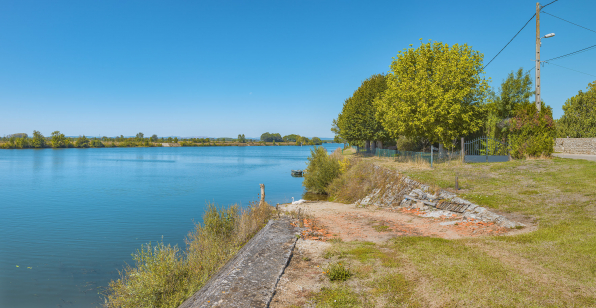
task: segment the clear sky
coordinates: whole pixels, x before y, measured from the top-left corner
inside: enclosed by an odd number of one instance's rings
[[[343,102],[371,74],[388,72],[392,58],[400,50],[418,42],[420,38],[471,45],[484,54],[486,64],[502,48],[535,12],[536,1],[522,0],[487,1],[298,1],[25,1],[2,1],[0,5],[0,135],[38,130],[47,136],[56,129],[69,136],[83,135],[96,136],[134,135],[139,132],[161,136],[187,136],[234,137],[241,133],[254,138],[267,131],[284,135],[294,133],[305,136],[331,137],[331,122],[341,110]],[[556,57],[596,44],[596,34],[545,14],[541,14],[541,34],[555,32],[556,37],[542,40],[542,60]],[[492,78],[491,86],[497,88],[508,73],[521,67],[527,70],[535,65],[535,23],[534,19],[487,69],[487,76]],[[547,63],[542,70],[543,100],[554,108],[554,118],[560,118],[564,102],[596,78]],[[560,0],[543,10],[596,31],[596,0]],[[552,63],[596,75],[596,48]]]

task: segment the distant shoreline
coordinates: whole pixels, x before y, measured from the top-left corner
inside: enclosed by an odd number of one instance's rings
[[[48,145],[41,147],[20,147],[13,145],[11,145],[7,142],[0,142],[0,149],[47,149],[70,148],[123,148],[146,147],[222,147],[239,146],[237,147],[258,146],[302,146],[301,144],[297,144],[294,142],[248,142],[244,143],[234,142],[220,142],[196,143],[188,141],[182,141],[177,143],[154,143],[152,142],[148,144],[131,144],[128,142],[101,142],[101,145],[95,146],[88,145],[86,146],[76,146],[72,143],[66,146],[54,147]],[[320,144],[303,144],[303,146],[318,145],[325,143],[333,143],[331,142],[324,142]]]

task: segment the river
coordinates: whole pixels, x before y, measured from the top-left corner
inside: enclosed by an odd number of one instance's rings
[[[302,178],[291,177],[290,169],[304,169],[312,146],[254,146],[246,147],[105,148],[87,149],[0,150],[0,307],[20,308],[41,307],[99,307],[103,300],[99,294],[127,263],[132,264],[131,254],[145,243],[160,241],[184,247],[184,238],[201,219],[208,202],[224,205],[237,203],[245,206],[251,201],[256,201],[260,192],[259,183],[266,184],[266,199],[270,204],[290,202],[292,197],[298,199],[303,195]],[[341,144],[324,144],[330,152]]]

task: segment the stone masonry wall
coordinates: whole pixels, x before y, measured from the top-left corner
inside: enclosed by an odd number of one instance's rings
[[[571,154],[589,154],[596,155],[596,138],[557,138],[555,142],[554,150],[555,152]]]

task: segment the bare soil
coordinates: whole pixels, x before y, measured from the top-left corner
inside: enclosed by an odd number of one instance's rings
[[[510,230],[491,223],[487,223],[480,221],[462,221],[461,215],[453,214],[436,218],[428,217],[421,217],[426,213],[417,209],[362,207],[356,205],[322,201],[315,201],[296,205],[292,204],[280,205],[280,210],[287,212],[300,213],[300,219],[295,222],[305,229],[297,243],[291,260],[277,286],[276,292],[270,307],[310,307],[308,300],[309,295],[317,292],[324,286],[328,284],[323,274],[323,269],[328,262],[323,256],[324,252],[332,245],[327,241],[340,240],[345,242],[354,241],[371,242],[379,244],[385,243],[393,238],[403,236],[425,236],[449,239],[513,234],[532,231],[536,227],[529,221],[524,221],[529,227],[519,230]]]

